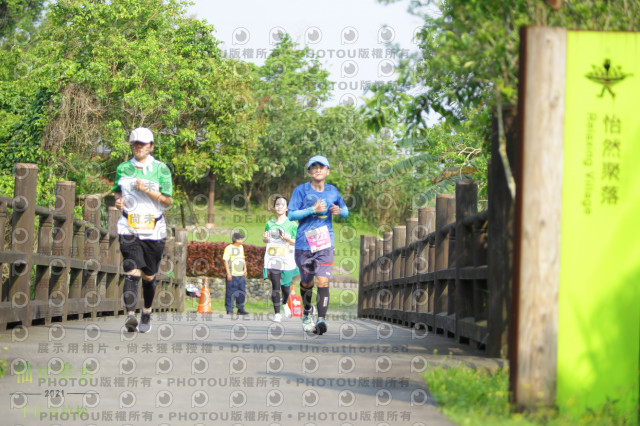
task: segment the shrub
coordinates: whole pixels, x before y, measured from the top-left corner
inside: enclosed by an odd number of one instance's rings
[[[225,249],[230,243],[217,242],[189,242],[187,252],[187,276],[204,276],[221,278],[225,278],[226,274],[224,264],[222,257]],[[243,244],[248,275],[249,278],[263,278],[264,255],[266,248],[247,244]]]

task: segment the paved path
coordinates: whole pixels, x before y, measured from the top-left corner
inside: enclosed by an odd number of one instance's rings
[[[330,319],[328,333],[320,337],[302,333],[299,318],[286,319],[279,325],[260,315],[236,318],[217,314],[184,314],[154,314],[153,330],[149,334],[121,333],[124,317],[74,321],[0,333],[0,348],[8,348],[1,356],[8,360],[8,374],[0,380],[1,425],[315,425],[447,425],[451,424],[433,405],[420,373],[430,366],[445,362],[462,361],[490,367],[498,364],[466,345],[457,345],[454,340],[384,323],[345,316]]]

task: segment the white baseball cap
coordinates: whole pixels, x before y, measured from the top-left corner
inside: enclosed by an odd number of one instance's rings
[[[153,143],[154,141],[153,133],[148,128],[144,127],[138,127],[131,132],[129,138],[130,143],[136,142],[147,143]]]

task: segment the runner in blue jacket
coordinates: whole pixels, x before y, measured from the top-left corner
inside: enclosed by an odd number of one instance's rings
[[[320,335],[327,331],[326,316],[329,303],[329,280],[331,276],[334,257],[334,234],[332,226],[332,216],[337,215],[347,218],[349,211],[336,186],[324,183],[330,172],[330,164],[326,157],[317,155],[310,158],[307,164],[308,173],[312,180],[297,187],[293,191],[289,205],[289,219],[299,221],[295,247],[295,260],[301,275],[301,295],[303,302],[303,311],[302,326],[304,331],[311,331]],[[314,276],[318,287],[316,301],[318,313],[317,323],[313,324],[313,313],[311,303],[313,292]]]

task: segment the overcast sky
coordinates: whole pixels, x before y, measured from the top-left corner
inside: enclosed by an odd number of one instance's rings
[[[383,5],[374,0],[330,0],[316,1],[294,0],[238,0],[234,1],[206,0],[195,0],[195,4],[189,8],[189,13],[215,26],[215,36],[224,43],[220,47],[231,57],[262,64],[277,40],[279,32],[288,32],[299,45],[308,45],[330,73],[330,80],[334,82],[332,99],[326,104],[355,103],[361,106],[366,85],[376,81],[388,81],[395,78],[394,69],[400,58],[388,47],[389,42],[404,49],[401,54],[417,52],[414,36],[421,25],[421,19],[407,12],[408,0],[389,5]]]

